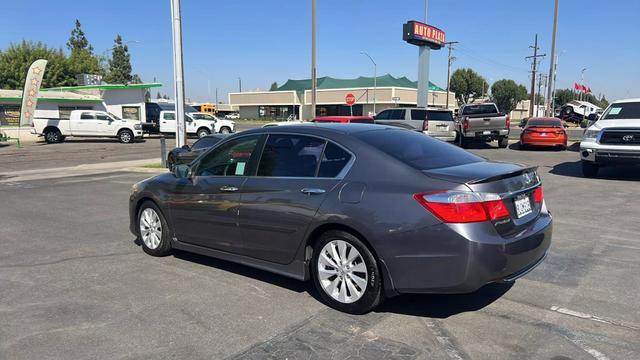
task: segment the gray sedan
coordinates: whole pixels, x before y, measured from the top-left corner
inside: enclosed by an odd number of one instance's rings
[[[469,293],[491,282],[513,281],[530,271],[544,259],[551,242],[552,218],[544,202],[542,188],[536,169],[511,164],[491,162],[451,145],[415,132],[386,126],[358,124],[308,124],[256,129],[232,135],[201,155],[190,165],[177,165],[173,173],[160,175],[134,185],[130,200],[130,229],[141,241],[143,251],[154,256],[165,256],[178,249],[229,260],[302,280],[312,280],[322,299],[330,306],[349,313],[363,313],[371,310],[387,297],[405,293]]]

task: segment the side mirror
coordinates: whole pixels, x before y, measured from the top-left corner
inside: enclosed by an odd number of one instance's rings
[[[191,177],[191,169],[188,165],[184,164],[181,164],[174,166],[173,173],[175,177],[179,178],[186,179]]]
[[[189,151],[187,150],[190,150],[190,146],[186,144],[182,146],[181,149]]]

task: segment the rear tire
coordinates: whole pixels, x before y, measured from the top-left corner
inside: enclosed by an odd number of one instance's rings
[[[592,163],[585,161],[581,161],[582,168],[582,172],[585,177],[592,178],[597,176],[600,168],[598,164]]]
[[[175,159],[173,154],[169,154],[167,160],[167,169],[168,167],[169,171],[173,171],[173,169],[175,166]]]
[[[59,143],[63,141],[63,137],[61,133],[58,129],[50,129],[45,132],[44,136],[47,143],[52,144]]]
[[[456,144],[461,148],[466,148],[468,144],[467,140],[465,140],[465,138],[461,133],[457,133],[457,137]]]
[[[501,136],[498,141],[498,144],[499,148],[507,148],[509,140],[507,136]]]
[[[362,314],[370,311],[383,301],[382,288],[382,279],[380,270],[376,259],[366,245],[355,236],[347,232],[336,230],[330,230],[321,235],[314,247],[311,265],[311,272],[314,284],[319,294],[325,303],[336,310],[352,314]]]
[[[142,246],[144,252],[152,256],[160,257],[170,255],[172,251],[170,239],[170,230],[164,217],[161,211],[156,204],[150,201],[145,201],[140,207],[137,218],[138,231]]]
[[[134,135],[132,131],[127,129],[122,129],[118,134],[118,138],[121,143],[133,143],[134,139]]]

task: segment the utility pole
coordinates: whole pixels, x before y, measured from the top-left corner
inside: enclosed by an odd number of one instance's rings
[[[559,0],[555,0],[554,16],[553,27],[552,42],[550,67],[549,68],[548,80],[547,97],[546,101],[547,107],[547,115],[553,118],[554,114],[554,98],[556,63],[557,60],[556,55],[556,47],[557,27],[559,7]]]
[[[452,56],[452,50],[454,50],[452,45],[459,43],[458,41],[453,41],[451,42],[446,42],[444,45],[448,47],[448,62],[447,83],[446,105],[446,109],[449,109],[450,83],[451,71],[451,68],[452,62],[456,60],[456,58]]]
[[[317,91],[316,54],[316,0],[312,0],[312,49],[311,78],[312,86],[311,84],[312,99],[311,114],[311,118],[314,118],[316,115]]]
[[[533,46],[528,46],[534,50],[533,56],[529,56],[524,59],[533,59],[532,65],[531,86],[530,103],[529,112],[530,116],[533,116],[535,100],[535,88],[536,76],[538,63],[538,59],[547,55],[545,54],[540,55],[537,53],[539,49],[538,44],[538,36],[536,33],[534,44]]]
[[[377,83],[377,65],[375,61],[373,59],[367,52],[361,51],[360,53],[367,56],[370,59],[374,66],[374,83],[373,104],[373,111],[374,115],[377,114],[376,109],[376,103]],[[368,101],[368,95],[367,97],[367,103]]]
[[[242,82],[240,77],[238,77],[239,85],[239,91],[241,94],[242,90]]]
[[[186,144],[186,135],[184,105],[185,100],[184,95],[184,84],[183,61],[181,25],[181,11],[180,0],[171,0],[171,6],[172,28],[174,76],[175,94],[176,122],[176,146],[181,147]]]
[[[542,89],[543,85],[546,86],[547,80],[546,75],[542,73],[539,73],[538,76],[538,94],[542,94]],[[535,111],[536,115],[534,116],[538,117],[539,115],[539,107],[536,101],[536,106]]]

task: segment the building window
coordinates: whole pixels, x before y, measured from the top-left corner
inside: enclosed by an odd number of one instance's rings
[[[59,119],[62,120],[69,120],[70,118],[71,111],[76,110],[90,110],[94,109],[92,107],[80,106],[61,106],[58,108],[59,114]]]
[[[317,116],[349,116],[351,115],[356,116],[362,116],[363,112],[363,104],[357,104],[352,106],[344,105],[317,105]]]
[[[137,120],[141,120],[140,113],[140,107],[132,106],[122,106],[122,118],[124,119]]]
[[[0,105],[0,126],[19,126],[20,116],[20,105]]]
[[[292,106],[260,106],[258,114],[262,118],[285,119],[292,115],[294,110]]]

